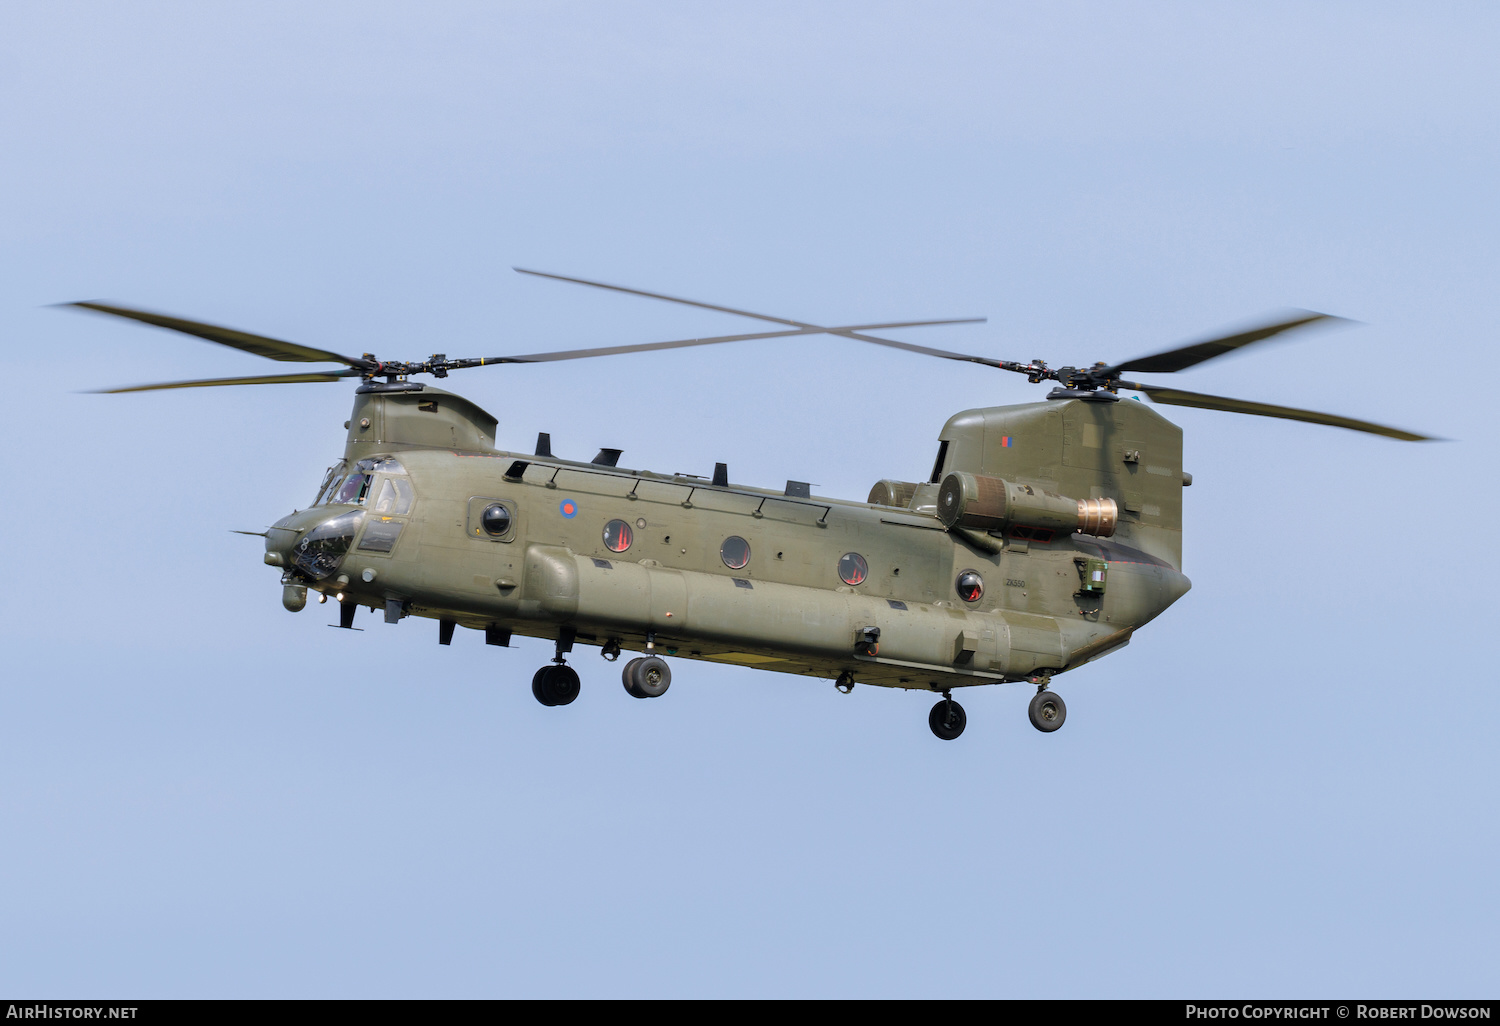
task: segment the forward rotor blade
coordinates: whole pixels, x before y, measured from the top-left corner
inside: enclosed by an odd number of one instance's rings
[[[512,269],[519,273],[671,302],[790,326],[801,329],[806,333],[826,333],[944,358],[1000,366],[1000,362],[981,357],[970,356],[859,334],[859,331],[946,324],[985,323],[986,318],[955,319],[832,328],[826,328],[803,322],[616,285],[516,267]]]
[[[1238,334],[1202,341],[1128,361],[1108,369],[1112,373],[1131,371],[1158,373],[1176,372],[1296,328],[1315,323],[1343,323],[1346,319],[1310,311],[1295,311],[1295,316]]]
[[[719,312],[723,312],[799,328],[808,328],[814,326],[806,323],[672,296],[612,284],[515,267],[516,272],[524,274],[655,299]]]
[[[92,394],[111,394],[168,389],[235,385],[331,382],[359,376],[360,372],[356,369],[278,375],[196,380],[148,384],[125,387],[91,390]]]
[[[337,362],[353,367],[366,367],[365,361],[352,359],[332,352],[303,346],[298,344],[201,322],[193,321],[157,313],[91,301],[61,304],[137,321],[176,331],[274,360],[296,362]]]
[[[1120,382],[1118,387],[1145,393],[1153,402],[1158,403],[1286,419],[1343,428],[1406,441],[1429,441],[1438,439],[1392,427],[1326,413],[1287,407],[1128,382]]]
[[[957,323],[950,321],[923,321],[827,328],[813,326],[780,331],[729,335],[649,343],[489,358],[478,362],[484,365],[495,363],[523,363],[546,362],[689,347],[747,340],[756,340],[826,333],[843,333],[857,330],[911,327],[944,323]]]

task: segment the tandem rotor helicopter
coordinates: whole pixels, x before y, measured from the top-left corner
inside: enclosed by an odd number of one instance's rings
[[[945,320],[828,327],[624,287],[516,268],[523,273],[758,319],[779,326],[765,332],[525,355],[401,362],[349,356],[195,321],[99,302],[66,305],[155,325],[278,361],[341,364],[341,369],[131,386],[101,392],[358,379],[343,457],[329,469],[310,506],[283,517],[264,532],[266,563],[280,570],[285,608],[302,611],[310,590],[339,602],[339,626],[352,629],[359,606],[382,612],[387,624],[413,615],[438,620],[438,643],[449,645],[458,625],[483,631],[486,643],[506,647],[515,633],[554,641],[556,655],[532,677],[532,694],[545,706],[565,706],[580,694],[580,677],[565,658],[581,642],[613,661],[629,650],[622,685],[635,698],[661,698],[673,678],[667,657],[701,659],[831,679],[846,694],[858,683],[939,693],[927,719],[937,738],[955,740],[967,725],[954,688],[1024,682],[1037,688],[1027,713],[1038,731],[1061,728],[1067,707],[1050,686],[1054,677],[1118,650],[1191,587],[1181,570],[1182,491],[1192,480],[1182,469],[1182,430],[1142,403],[1119,401],[1124,389],[1159,403],[1304,421],[1417,442],[1427,436],[1349,418],[1123,380],[1124,373],[1174,373],[1291,330],[1339,319],[1304,311],[1238,334],[1196,342],[1125,362],[1081,368],[999,360],[894,341],[869,332],[970,321]],[[926,481],[880,480],[863,502],[815,496],[803,481],[770,490],[730,482],[724,463],[709,478],[622,468],[619,449],[603,449],[588,463],[558,458],[544,433],[529,454],[496,449],[496,418],[463,397],[412,378],[498,364],[533,363],[811,334],[827,334],[1026,375],[1031,383],[1056,382],[1044,401],[959,412],[940,431],[935,463]]]

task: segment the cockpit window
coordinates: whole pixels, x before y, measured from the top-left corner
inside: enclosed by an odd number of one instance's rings
[[[344,462],[340,461],[329,468],[326,473],[315,500],[313,506],[321,505],[327,502],[333,489],[340,480],[345,466]]]
[[[372,508],[377,514],[392,515],[403,515],[409,512],[413,498],[413,492],[409,481],[404,477],[381,477],[375,488],[375,497]]]
[[[368,489],[370,481],[370,475],[361,473],[354,473],[345,477],[330,500],[334,503],[345,504],[357,504],[362,502]]]
[[[341,560],[348,551],[364,514],[360,511],[352,511],[324,522],[308,531],[293,547],[293,566],[311,580],[321,580],[333,574]]]
[[[346,504],[363,504],[369,496],[372,480],[376,474],[387,475],[377,486],[375,503],[377,512],[389,514],[404,514],[410,511],[413,495],[404,466],[393,457],[380,457],[360,460],[353,465],[353,473],[346,473],[350,468],[344,460],[329,469],[313,506],[333,503]]]
[[[355,467],[356,471],[368,474],[379,473],[402,475],[406,473],[405,469],[399,461],[391,457],[378,457],[358,461]]]

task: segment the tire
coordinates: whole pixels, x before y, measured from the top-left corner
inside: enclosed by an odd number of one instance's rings
[[[622,669],[622,681],[624,688],[628,694],[637,699],[643,699],[647,696],[635,689],[632,676],[636,666],[643,657],[634,657]]]
[[[533,679],[532,689],[534,695],[540,703],[546,706],[562,706],[572,703],[578,696],[581,689],[578,674],[570,667],[565,664],[554,664],[545,666],[538,670]]]
[[[551,698],[550,689],[546,687],[546,678],[552,666],[544,666],[534,673],[532,684],[532,692],[537,701],[545,706],[552,706],[556,704]]]
[[[647,656],[633,661],[627,668],[630,683],[633,687],[633,693],[638,692],[640,697],[649,698],[661,697],[668,689],[671,681],[670,667],[663,660],[655,656]]]
[[[934,735],[943,740],[954,740],[962,734],[966,726],[966,713],[957,701],[946,699],[938,702],[933,706],[929,714],[929,725]]]
[[[1066,706],[1060,696],[1048,690],[1042,690],[1035,695],[1028,706],[1028,716],[1033,726],[1038,730],[1044,732],[1054,732],[1064,724],[1066,717]]]
[[[565,664],[557,664],[550,667],[548,675],[544,680],[544,687],[548,690],[552,705],[563,706],[570,704],[579,696],[581,690],[580,677],[573,668]]]

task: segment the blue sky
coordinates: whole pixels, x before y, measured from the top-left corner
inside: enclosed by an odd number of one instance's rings
[[[0,991],[57,996],[1486,996],[1495,992],[1497,768],[1487,511],[1497,504],[1485,360],[1494,353],[1499,14],[1484,4],[433,4],[10,3],[0,10],[0,325],[8,366],[8,548],[0,593]],[[341,446],[350,389],[321,384],[98,397],[85,388],[276,369],[198,340],[48,308],[66,300],[112,298],[328,348],[401,358],[522,352],[756,330],[745,320],[516,276],[520,264],[829,324],[987,315],[988,324],[909,333],[928,344],[1057,364],[1126,358],[1295,305],[1361,321],[1186,372],[1180,386],[1393,423],[1453,440],[1417,446],[1306,425],[1167,408],[1186,433],[1185,567],[1195,590],[1121,653],[1058,680],[1070,722],[1052,736],[1026,724],[1026,687],[972,689],[960,742],[932,738],[923,696],[680,661],[666,699],[636,703],[590,649],[576,657],[585,692],[566,710],[539,707],[525,685],[550,646],[488,649],[469,631],[442,649],[428,621],[328,634],[326,606],[288,615],[251,531],[306,503]],[[624,464],[777,485],[791,477],[858,500],[876,479],[924,474],[943,420],[960,409],[1041,399],[1021,378],[834,339],[797,339],[466,373],[449,384],[499,417],[501,444],[523,449],[544,430],[561,456],[624,448]]]

